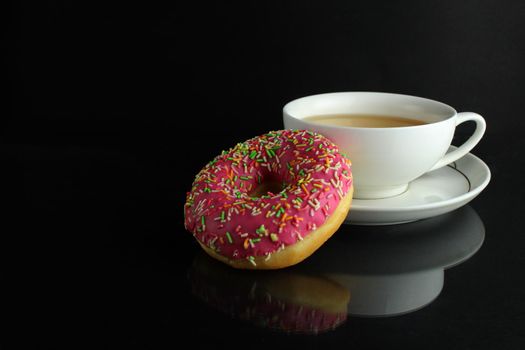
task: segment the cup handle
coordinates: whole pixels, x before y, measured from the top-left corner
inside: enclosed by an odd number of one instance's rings
[[[429,171],[435,170],[440,168],[453,162],[467,154],[481,139],[484,133],[486,128],[486,124],[484,118],[480,115],[476,113],[470,112],[462,112],[457,114],[456,126],[464,122],[469,121],[474,121],[476,124],[476,128],[473,134],[465,143],[455,150],[448,153],[435,164]]]

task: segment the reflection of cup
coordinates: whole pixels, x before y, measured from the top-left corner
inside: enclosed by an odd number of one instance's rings
[[[334,329],[346,321],[347,315],[347,307],[350,296],[349,291],[337,282],[328,279],[318,274],[298,273],[290,270],[270,271],[253,271],[235,270],[221,264],[201,252],[194,260],[189,275],[193,294],[197,296],[210,305],[234,318],[244,320],[256,325],[287,332],[310,333],[316,333]]]
[[[304,263],[298,266],[305,271],[318,272],[338,282],[349,290],[352,297],[348,306],[349,315],[374,316],[387,316],[403,314],[417,310],[432,302],[441,292],[444,281],[444,269],[457,265],[472,256],[482,245],[485,231],[483,223],[475,211],[468,206],[454,212],[430,219],[402,225],[375,227],[343,226],[338,233]]]
[[[348,308],[348,314],[356,316],[392,316],[399,315],[415,311],[427,305],[437,298],[443,288],[444,282],[444,270],[440,268],[428,270],[388,275],[351,275],[339,274],[331,275],[332,278],[351,290],[353,299]]]
[[[408,183],[427,172],[449,164],[467,154],[481,139],[485,130],[485,121],[480,115],[469,112],[457,113],[455,109],[443,103],[419,97],[395,94],[367,92],[341,92],[315,95],[301,98],[290,102],[283,107],[284,127],[292,129],[306,129],[318,132],[331,139],[342,151],[348,155],[353,165],[352,169],[354,180],[354,198],[385,198],[403,193],[408,188]],[[345,115],[359,115],[370,120],[380,115],[384,118],[397,117],[417,120],[424,124],[404,127],[356,127],[308,121],[309,116],[331,115],[341,117]],[[473,121],[477,124],[474,134],[459,148],[447,154],[456,126],[466,121]]]

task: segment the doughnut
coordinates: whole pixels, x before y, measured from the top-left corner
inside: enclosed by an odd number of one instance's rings
[[[192,233],[203,249],[211,256],[235,268],[248,269],[278,269],[296,264],[308,257],[333,235],[345,219],[351,205],[353,190],[351,164],[347,157],[340,153],[336,145],[322,135],[307,130],[282,130],[269,132],[241,143],[213,159],[196,175],[191,191],[187,193],[184,214],[185,228]]]
[[[232,270],[227,266],[218,262],[201,252],[194,259],[188,273],[192,294],[211,307],[227,315],[232,318],[241,320],[260,327],[268,328],[287,333],[296,333],[315,334],[332,330],[345,323],[347,319],[347,311],[351,298],[350,291],[338,283],[319,273],[312,273],[300,272],[290,269],[275,271],[260,271]]]

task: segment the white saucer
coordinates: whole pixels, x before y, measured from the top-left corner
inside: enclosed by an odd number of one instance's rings
[[[451,165],[428,173],[410,183],[408,190],[403,194],[389,198],[373,200],[367,200],[353,199],[352,206],[345,223],[361,225],[382,225],[404,223],[440,215],[456,209],[468,203],[474,198],[488,185],[491,175],[488,166],[479,158],[470,153]]]

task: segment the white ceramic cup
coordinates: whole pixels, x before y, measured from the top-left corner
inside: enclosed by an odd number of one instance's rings
[[[332,140],[351,161],[354,180],[354,198],[363,199],[371,199],[384,198],[398,195],[406,191],[411,181],[430,171],[435,170],[451,163],[467,154],[482,138],[486,127],[485,120],[478,114],[470,112],[458,112],[450,106],[440,102],[420,97],[397,94],[373,92],[337,92],[308,96],[294,100],[286,104],[283,109],[284,126],[288,129],[304,129],[317,132]],[[303,119],[310,116],[335,114],[352,114],[393,116],[421,120],[427,124],[404,127],[394,127],[374,128],[341,126],[313,123]],[[476,128],[472,136],[462,145],[454,151],[447,153],[453,137],[456,126],[467,121],[475,121]]]

